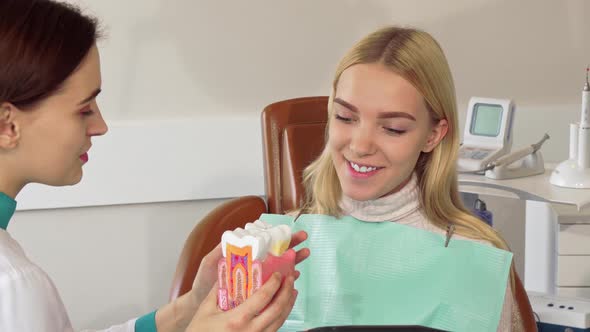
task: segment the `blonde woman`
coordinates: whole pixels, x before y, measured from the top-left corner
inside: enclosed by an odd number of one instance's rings
[[[506,243],[494,230],[471,214],[462,204],[458,191],[456,165],[459,143],[456,99],[452,76],[443,51],[433,37],[423,31],[396,27],[387,27],[370,34],[357,43],[343,58],[337,68],[328,107],[327,143],[321,155],[304,171],[304,182],[308,193],[305,212],[338,216],[348,215],[367,222],[396,222],[443,235],[450,223],[455,226],[454,237],[485,243],[508,251]],[[508,282],[498,331],[511,331],[522,330],[512,291],[514,284],[514,269],[512,266]]]

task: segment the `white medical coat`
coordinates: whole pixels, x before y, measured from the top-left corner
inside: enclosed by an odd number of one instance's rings
[[[62,301],[56,288],[50,278],[43,270],[28,259],[19,244],[4,230],[0,228],[0,332],[69,332],[74,331]],[[115,326],[101,331],[110,332],[134,332],[135,326],[135,318],[124,324]]]

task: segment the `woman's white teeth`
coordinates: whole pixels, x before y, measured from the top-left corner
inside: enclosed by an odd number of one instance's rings
[[[375,167],[359,166],[359,165],[352,162],[350,162],[351,165],[355,171],[362,173],[366,173],[371,172],[377,169],[377,167]]]

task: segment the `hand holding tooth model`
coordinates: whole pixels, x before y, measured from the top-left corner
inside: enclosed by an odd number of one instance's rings
[[[218,263],[218,281],[219,285],[218,296],[218,304],[221,310],[228,310],[234,308],[242,303],[256,291],[263,283],[267,281],[274,272],[279,272],[285,277],[294,273],[296,254],[294,250],[289,248],[291,237],[291,229],[288,225],[271,226],[261,221],[246,224],[245,229],[239,228],[232,231],[226,231],[222,236],[221,243],[223,256]]]

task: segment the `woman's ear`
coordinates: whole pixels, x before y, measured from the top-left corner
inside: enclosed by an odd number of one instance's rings
[[[448,131],[448,123],[446,119],[442,119],[431,128],[430,134],[422,151],[426,153],[431,152],[440,142],[446,135]]]
[[[18,124],[15,120],[18,109],[12,104],[4,102],[0,106],[0,149],[9,150],[15,148],[18,144],[20,137],[20,129]]]

